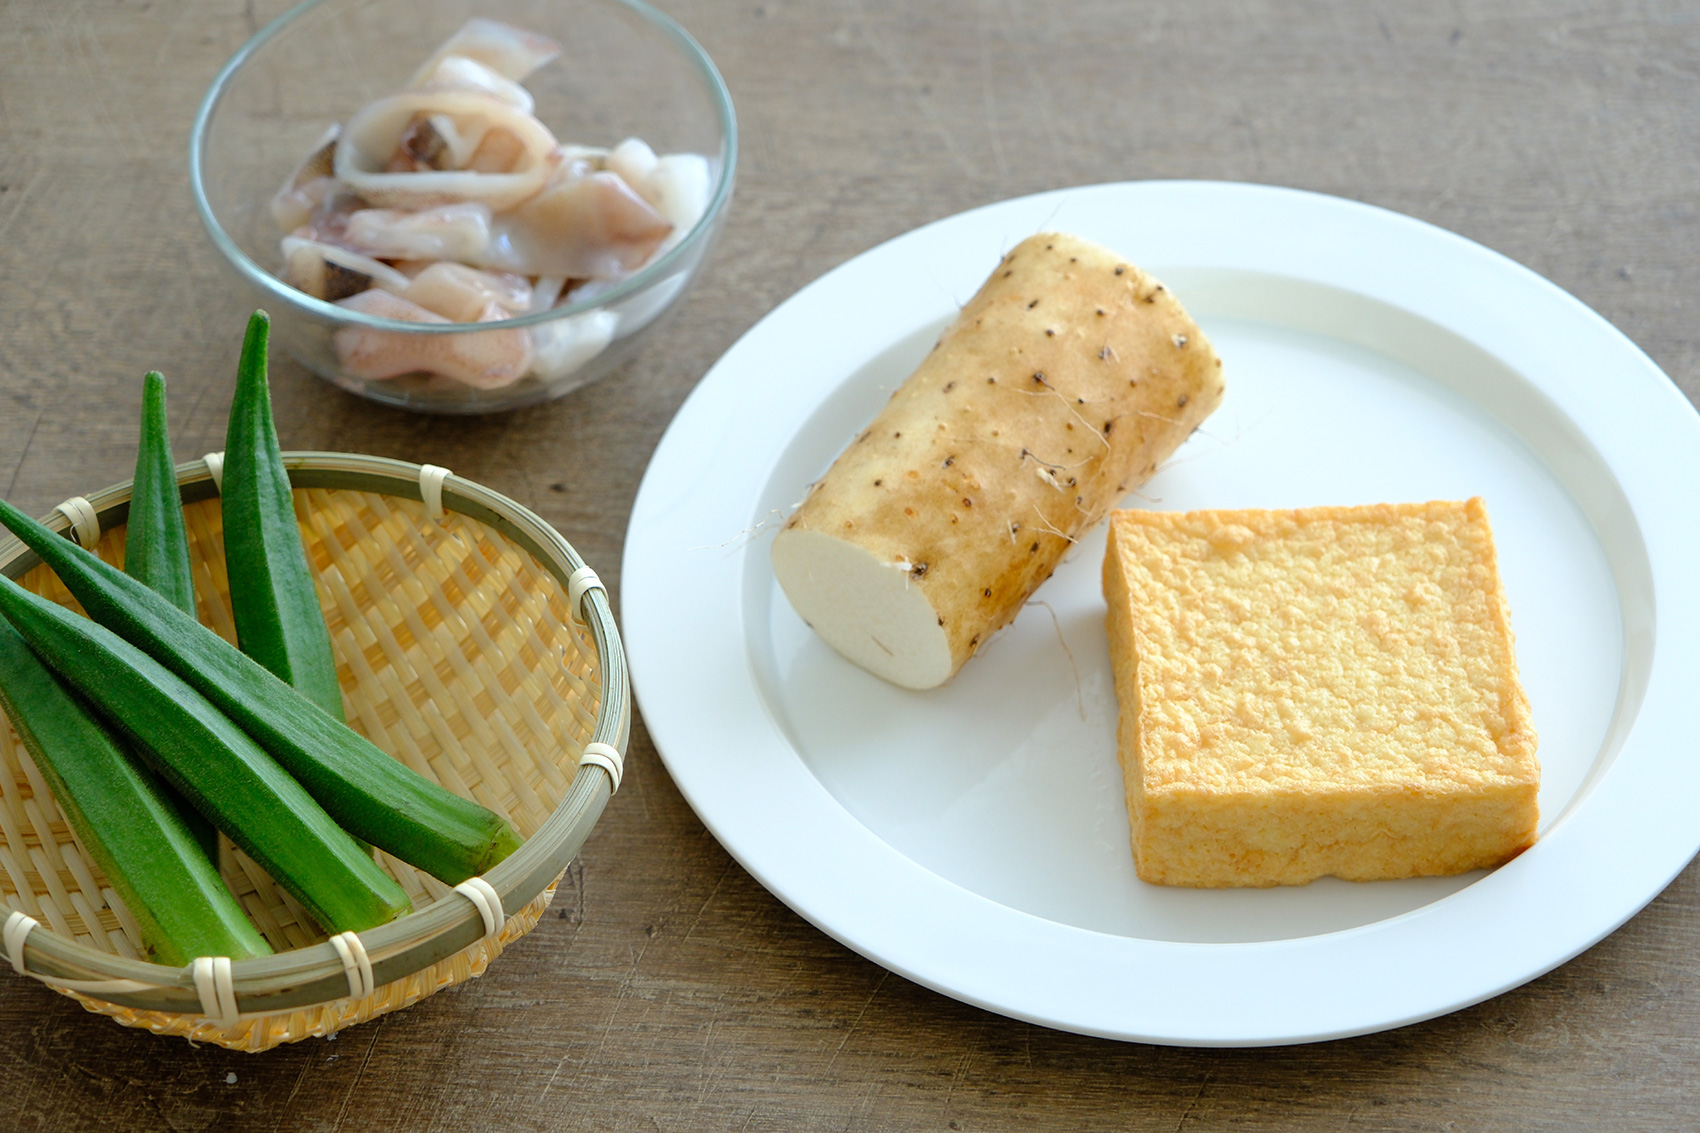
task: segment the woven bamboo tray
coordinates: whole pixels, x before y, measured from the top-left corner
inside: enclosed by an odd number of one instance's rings
[[[9,908],[5,951],[14,968],[120,1023],[250,1051],[338,1031],[482,973],[504,947],[534,926],[617,785],[631,721],[626,664],[604,589],[570,545],[535,514],[497,493],[440,470],[366,455],[286,452],[304,542],[331,632],[350,724],[403,763],[506,816],[526,841],[484,877],[500,900],[500,913],[381,853],[377,856],[413,898],[414,913],[348,940],[331,941],[266,874],[225,840],[220,870],[277,954],[230,963],[228,982],[211,979],[217,960],[175,969],[146,962],[131,915],[77,842],[24,747],[0,716],[0,900]],[[222,461],[215,455],[178,466],[202,622],[234,641],[215,476]],[[129,482],[62,505],[48,523],[121,565]],[[36,592],[77,609],[59,580],[16,540],[0,544],[0,570]]]

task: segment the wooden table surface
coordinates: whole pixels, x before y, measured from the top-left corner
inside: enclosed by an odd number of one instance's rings
[[[536,409],[470,421],[412,416],[350,398],[282,359],[273,366],[277,418],[284,447],[359,451],[447,465],[533,507],[573,540],[618,596],[623,535],[640,475],[671,416],[712,362],[776,303],[838,263],[917,225],[992,201],[1061,186],[1144,178],[1217,178],[1309,188],[1405,212],[1476,239],[1556,281],[1632,337],[1690,396],[1700,395],[1700,339],[1693,268],[1700,260],[1700,22],[1692,3],[1536,0],[1499,3],[951,0],[665,0],[723,68],[744,129],[737,198],[713,261],[665,331],[609,382]],[[552,913],[482,979],[343,1034],[251,1057],[124,1030],[10,973],[0,983],[0,1123],[10,1129],[734,1129],[1669,1128],[1700,1125],[1700,873],[1692,867],[1623,930],[1553,973],[1480,1006],[1387,1034],[1309,1046],[1245,1051],[1167,1049],[1082,1038],[998,1017],[907,983],[824,936],[756,884],[709,835],[677,792],[640,723],[633,736],[626,783],[564,882]],[[0,0],[0,494],[32,512],[129,475],[143,369],[167,371],[179,457],[220,448],[246,299],[230,282],[191,210],[184,153],[195,104],[225,58],[284,6],[276,0]]]

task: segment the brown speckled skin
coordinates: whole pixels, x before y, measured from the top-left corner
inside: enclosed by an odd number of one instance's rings
[[[840,457],[787,524],[852,540],[888,562],[906,561],[947,631],[954,671],[1014,615],[1054,569],[1070,545],[1151,474],[1220,402],[1224,388],[1221,362],[1197,326],[1162,284],[1110,251],[1072,236],[1052,233],[1031,237],[1009,252],[922,364]]]

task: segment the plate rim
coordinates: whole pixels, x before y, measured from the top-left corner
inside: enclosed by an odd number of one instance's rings
[[[1217,181],[1145,181],[1083,186],[1014,198],[936,220],[857,255],[799,290],[758,321],[710,369],[671,422],[651,459],[633,505],[623,565],[623,616],[636,694],[658,751],[691,807],[738,862],[787,905],[841,943],[922,986],[1013,1018],[1100,1037],[1176,1045],[1245,1046],[1317,1041],[1399,1027],[1480,1002],[1549,971],[1603,938],[1651,901],[1700,849],[1700,830],[1687,816],[1700,796],[1700,771],[1673,757],[1684,676],[1700,675],[1700,649],[1663,630],[1700,612],[1693,590],[1673,585],[1673,560],[1700,561],[1700,507],[1659,481],[1700,485],[1700,454],[1661,464],[1649,454],[1700,453],[1700,415],[1650,358],[1605,319],[1547,279],[1472,240],[1403,214],[1305,190]],[[1440,902],[1371,924],[1310,937],[1232,944],[1178,943],[1119,936],[1049,921],[984,898],[906,858],[863,826],[812,776],[774,721],[724,717],[751,699],[734,678],[751,663],[740,631],[735,648],[696,625],[687,643],[738,665],[679,673],[680,606],[717,597],[681,585],[676,563],[695,552],[695,586],[709,575],[731,583],[717,598],[741,611],[743,563],[755,538],[731,548],[691,544],[678,519],[710,486],[681,484],[680,460],[706,436],[723,436],[750,390],[740,368],[758,360],[766,341],[832,306],[833,293],[882,264],[933,251],[1016,218],[1056,216],[1081,203],[1197,210],[1333,226],[1322,250],[1299,249],[1305,271],[1276,271],[1373,296],[1437,323],[1501,359],[1553,400],[1597,448],[1639,516],[1660,517],[1639,527],[1653,570],[1655,635],[1646,695],[1622,748],[1571,815],[1523,857]],[[1099,976],[1163,964],[1179,992],[1139,982],[1116,998],[1122,1016],[1094,1009],[1057,973],[1081,966]],[[771,373],[758,379],[774,395],[775,453],[837,383],[797,381],[787,392]],[[1384,257],[1401,251],[1433,258],[1456,293],[1421,295],[1386,286]],[[1516,956],[1479,957],[1462,981],[1413,944],[1477,945],[1490,926],[1512,933]],[[1286,974],[1314,993],[1323,974],[1356,995],[1350,1008],[1319,1009],[1247,977]],[[702,683],[685,699],[724,707],[707,747],[737,753],[738,759],[703,760],[697,722],[680,717],[681,678]],[[1599,356],[1634,376],[1629,398],[1591,405],[1585,362]],[[779,790],[792,809],[751,826],[749,793]],[[1271,245],[1235,266],[1254,270],[1294,253],[1292,238],[1270,237]],[[1391,245],[1352,267],[1342,248],[1367,232]],[[1599,853],[1606,818],[1627,813],[1641,817]],[[1507,297],[1556,322],[1505,323]],[[1198,997],[1186,1000],[1188,979],[1227,981]],[[1126,1018],[1128,994],[1148,996],[1144,1018]],[[909,915],[897,929],[877,911],[899,906]],[[755,501],[722,502],[746,522]],[[946,942],[947,952],[915,944],[929,933]],[[776,737],[806,784],[772,751]],[[1563,877],[1566,901],[1551,901],[1554,877]],[[914,296],[901,282],[886,306]],[[1020,970],[1029,983],[1012,990],[1007,973]],[[887,346],[908,328],[877,339],[873,353]],[[963,917],[981,933],[964,940]],[[1037,954],[1049,963],[1019,966]]]

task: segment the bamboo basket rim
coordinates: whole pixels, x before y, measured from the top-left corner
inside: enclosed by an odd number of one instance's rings
[[[42,924],[30,934],[12,966],[45,983],[134,1009],[193,1015],[205,1013],[191,965],[179,968],[123,957],[68,939]],[[576,855],[610,799],[615,783],[609,769],[590,763],[600,774],[578,774],[543,825],[513,853],[482,876],[500,895],[504,915],[513,916],[551,885]],[[484,917],[470,898],[458,894],[359,934],[371,960],[375,987],[405,978],[479,942],[486,934]],[[237,1011],[245,1017],[320,1006],[349,996],[348,976],[340,954],[329,941],[230,964]],[[514,500],[450,472],[442,482],[442,508],[484,523],[528,551],[566,590],[571,575],[587,565],[571,544],[540,517]],[[293,488],[349,489],[423,501],[421,475],[429,466],[370,455],[302,450],[282,453]],[[590,743],[608,744],[625,756],[633,708],[626,660],[605,589],[596,584],[585,590],[576,610],[593,636],[602,691]],[[85,497],[103,530],[127,522],[132,481],[126,480]],[[176,473],[184,505],[211,499],[219,493],[205,458],[178,463]],[[0,543],[0,572],[15,580],[42,560],[11,537]],[[64,536],[74,525],[66,513],[58,510],[41,521]]]

